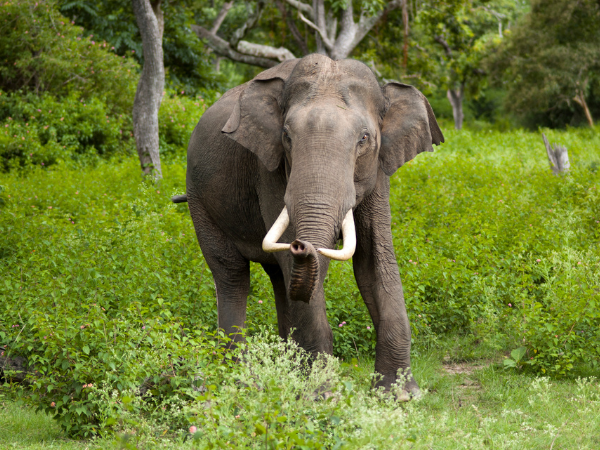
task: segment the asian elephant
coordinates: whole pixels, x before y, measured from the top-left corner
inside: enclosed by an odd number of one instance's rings
[[[421,152],[433,151],[432,143],[439,145],[444,139],[428,101],[415,87],[393,82],[380,86],[372,71],[363,63],[352,60],[333,60],[317,53],[298,59],[287,61],[261,73],[249,82],[228,91],[203,114],[191,137],[188,149],[186,195],[172,198],[176,202],[187,201],[201,250],[213,274],[216,288],[219,327],[229,334],[245,326],[247,297],[250,283],[249,260],[260,263],[270,278],[274,291],[280,336],[286,339],[293,328],[292,338],[303,348],[314,355],[320,352],[333,353],[333,335],[327,319],[323,285],[330,259],[346,260],[352,257],[355,277],[377,332],[375,371],[381,375],[377,385],[389,389],[401,368],[407,376],[403,389],[414,395],[420,390],[410,371],[411,332],[392,240],[389,198],[389,178],[398,168]],[[344,248],[333,250],[341,235]]]

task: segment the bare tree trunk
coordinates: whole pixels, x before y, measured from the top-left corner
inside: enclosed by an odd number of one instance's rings
[[[320,29],[324,29],[325,14],[324,11],[324,0],[313,0],[313,18],[314,22]],[[320,35],[319,31],[315,31],[316,49],[316,53],[327,54],[326,50]]]
[[[224,20],[228,12],[231,8],[232,7],[234,2],[232,1],[228,1],[230,2],[225,2],[222,8],[215,19],[215,20],[212,27],[209,33],[216,34]]]
[[[141,76],[138,84],[133,107],[133,125],[136,144],[142,170],[145,175],[152,175],[156,181],[162,178],[159,150],[159,135],[158,112],[160,107],[165,81],[162,41],[164,26],[163,12],[161,10],[161,0],[132,0],[133,9],[142,38],[144,63]]]
[[[448,89],[447,94],[448,99],[451,104],[453,112],[453,116],[455,124],[455,129],[458,130],[462,129],[463,121],[464,117],[463,110],[463,106],[464,86],[460,85],[457,89]]]
[[[568,156],[568,152],[566,147],[556,144],[550,145],[544,133],[542,133],[543,140],[547,151],[547,154],[550,164],[552,170],[555,175],[559,175],[568,172],[570,168],[570,164]]]
[[[583,90],[578,89],[574,98],[574,101],[580,105],[583,109],[588,123],[590,127],[594,128],[594,122],[590,111],[587,104]]]
[[[403,57],[403,66],[405,70],[407,68],[408,60],[408,45],[409,27],[408,6],[408,0],[402,0],[402,15],[404,34]]]

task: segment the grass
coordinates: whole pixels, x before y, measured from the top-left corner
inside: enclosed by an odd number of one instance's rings
[[[82,434],[98,423],[90,418],[102,415],[107,431],[114,423],[117,435],[88,440],[71,440],[52,418],[16,403],[17,393],[5,386],[0,393],[0,448],[202,448],[206,441],[186,439],[189,425],[203,421],[217,448],[266,448],[256,425],[269,416],[288,421],[273,423],[282,447],[286,438],[298,432],[312,439],[309,448],[320,448],[319,437],[346,448],[555,448],[600,448],[600,390],[597,380],[578,381],[577,377],[598,376],[600,329],[597,305],[600,222],[600,136],[591,130],[548,131],[549,139],[568,146],[572,168],[569,177],[551,176],[539,133],[449,131],[444,146],[404,166],[390,180],[394,241],[413,331],[413,362],[415,377],[427,392],[421,400],[401,405],[388,403],[369,391],[375,343],[372,325],[356,287],[350,263],[332,263],[325,286],[329,319],[334,331],[335,354],[347,362],[331,373],[338,382],[335,403],[309,402],[278,391],[287,374],[281,366],[258,376],[274,390],[244,390],[234,381],[244,370],[234,367],[219,375],[214,400],[219,409],[207,413],[203,405],[214,405],[182,384],[164,392],[168,414],[159,417],[142,401],[134,413],[124,408],[129,389],[173,359],[214,350],[188,340],[193,329],[215,329],[214,285],[196,242],[186,205],[171,205],[168,197],[183,190],[185,173],[182,155],[163,164],[165,178],[159,186],[141,182],[135,159],[105,162],[89,167],[63,165],[0,175],[0,273],[0,342],[12,351],[35,356],[47,372],[40,378],[32,402],[50,412],[50,402],[61,402],[63,425],[79,423]],[[247,317],[253,331],[274,325],[275,313],[268,277],[254,264]],[[524,344],[529,354],[512,369],[504,369],[503,359]],[[81,385],[109,383],[105,391],[82,389]],[[236,408],[249,415],[236,422]],[[535,378],[545,371],[554,378]],[[119,390],[115,397],[106,397],[111,389]],[[359,357],[358,368],[348,361]]]
[[[414,369],[417,380],[427,392],[421,400],[399,407],[406,412],[405,428],[398,430],[399,435],[389,441],[387,448],[442,449],[597,449],[600,445],[600,387],[597,380],[567,379],[555,380],[504,370],[499,362],[501,354],[489,352],[470,343],[464,338],[456,337],[440,341],[438,347],[414,358]],[[63,433],[49,416],[18,405],[12,400],[4,398],[0,415],[0,448],[39,449],[43,448],[72,449],[118,448],[123,446],[122,440],[110,438],[91,440],[71,440]],[[139,448],[194,448],[196,442],[164,439]],[[361,382],[361,389],[367,389],[372,360],[362,362],[353,377]],[[460,349],[485,353],[486,358],[468,361],[460,360],[462,353]],[[261,441],[257,438],[253,448],[261,448]],[[371,448],[368,444],[354,448]]]

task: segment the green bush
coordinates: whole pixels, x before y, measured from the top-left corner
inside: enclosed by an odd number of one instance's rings
[[[170,359],[190,388],[196,372],[190,351],[209,357],[214,349],[209,331],[217,328],[213,280],[200,252],[186,205],[171,205],[170,196],[183,190],[185,174],[182,158],[174,157],[164,165],[164,178],[160,187],[140,181],[137,159],[98,161],[95,166],[81,167],[58,162],[47,170],[40,165],[0,175],[0,237],[0,342],[7,356],[25,355],[33,365],[32,388],[22,393],[43,409],[54,407],[63,426],[76,435],[134,427],[125,404],[137,409],[138,399],[123,403],[147,377],[161,376]],[[538,133],[447,132],[448,143],[432,154],[421,155],[390,180],[394,243],[413,332],[414,352],[418,352],[441,335],[459,333],[504,351],[526,348],[516,367],[557,375],[566,374],[585,363],[595,368],[600,360],[600,319],[597,312],[600,223],[599,181],[600,143],[596,134],[583,130],[546,133],[569,148],[572,166],[571,174],[559,178],[551,174]],[[351,263],[332,262],[325,284],[328,316],[334,335],[334,353],[345,360],[369,360],[374,355],[375,332],[352,276]],[[265,326],[275,329],[276,313],[267,275],[253,263],[247,318],[251,334]],[[188,117],[191,108],[202,110],[202,103],[175,97],[166,99],[161,124],[175,156],[184,154],[177,147],[191,130],[194,119]],[[158,381],[161,402],[188,401],[171,384]],[[100,407],[114,390],[116,400],[107,403],[118,409],[113,415]],[[206,362],[206,373],[238,370]],[[172,425],[183,428],[182,415]]]
[[[74,92],[65,97],[57,98],[48,93],[38,97],[33,94],[7,93],[0,92],[0,117],[5,117],[4,121],[0,119],[0,171],[7,171],[13,168],[35,165],[47,167],[59,161],[73,162],[81,166],[88,162],[96,161],[98,157],[125,156],[136,152],[130,112],[117,114],[105,100],[95,97],[84,100],[78,92]],[[182,157],[191,132],[205,109],[204,100],[199,98],[195,100],[175,95],[169,95],[164,98],[159,114],[160,138],[160,151],[163,158]]]
[[[0,6],[1,15],[0,24],[0,89],[6,92],[19,91],[39,94],[47,92],[57,97],[67,96],[76,90],[85,102],[92,97],[103,98],[113,112],[122,113],[131,111],[137,80],[138,66],[129,58],[116,56],[107,43],[94,40],[94,36],[84,32],[83,28],[75,26],[66,18],[60,14],[54,1],[19,0],[3,2]],[[0,115],[0,120],[6,119]]]
[[[49,94],[38,97],[32,94],[7,94],[0,97],[0,116],[6,117],[6,121],[0,121],[2,128],[0,135],[0,171],[32,164],[48,167],[60,160],[70,159],[81,162],[96,156],[109,156],[127,153],[133,144],[131,119],[129,114],[115,114],[102,100],[95,98],[84,100],[75,92],[59,99]]]

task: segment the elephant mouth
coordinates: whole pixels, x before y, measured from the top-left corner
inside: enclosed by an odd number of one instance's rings
[[[352,209],[349,209],[342,223],[342,230],[343,248],[338,250],[322,248],[317,248],[316,252],[330,259],[341,261],[346,261],[352,257],[356,249],[356,233]],[[293,244],[301,242],[306,242],[297,240],[290,244],[277,242],[289,225],[289,216],[285,205],[278,218],[272,226],[263,240],[262,247],[265,252],[270,253],[291,250],[294,257],[294,253]]]
[[[308,303],[317,290],[319,277],[319,260],[318,255],[313,245],[308,242],[300,240],[296,240],[290,244],[290,252],[293,258],[293,263],[287,292],[291,301],[302,301]]]

